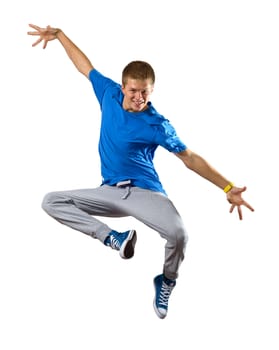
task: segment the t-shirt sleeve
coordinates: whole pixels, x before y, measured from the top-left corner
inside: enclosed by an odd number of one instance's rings
[[[103,75],[98,71],[96,69],[92,69],[89,74],[89,79],[91,83],[95,94],[98,101],[100,105],[102,105],[102,101],[104,94],[106,90],[109,86],[115,85],[115,82],[109,78],[108,78]]]
[[[174,153],[178,153],[183,151],[187,148],[186,144],[182,142],[180,138],[178,136],[175,129],[170,123],[168,120],[163,121],[157,130],[156,137],[156,142],[163,147],[169,151]]]

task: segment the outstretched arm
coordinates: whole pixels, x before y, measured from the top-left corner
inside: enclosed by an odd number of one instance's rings
[[[186,166],[188,168],[195,172],[215,185],[226,192],[227,200],[231,205],[230,212],[233,212],[234,208],[237,207],[239,218],[242,221],[242,211],[241,206],[243,205],[252,211],[254,210],[247,202],[243,200],[242,195],[243,192],[246,191],[246,187],[240,188],[232,185],[228,179],[223,176],[215,169],[204,159],[199,155],[195,153],[188,149],[176,154],[183,162]]]
[[[88,77],[90,71],[94,68],[90,61],[84,53],[67,37],[61,29],[48,26],[45,28],[38,27],[37,25],[30,24],[28,25],[36,31],[30,31],[26,34],[33,36],[39,36],[38,40],[32,44],[33,47],[37,45],[43,41],[43,50],[47,47],[48,42],[53,40],[58,39],[64,48],[67,54],[80,73]]]

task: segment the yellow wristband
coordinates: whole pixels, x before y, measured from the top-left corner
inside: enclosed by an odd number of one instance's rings
[[[223,190],[226,194],[227,193],[231,190],[234,185],[231,181]]]

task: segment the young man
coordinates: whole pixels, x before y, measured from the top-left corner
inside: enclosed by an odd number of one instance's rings
[[[28,32],[29,35],[39,36],[33,47],[43,41],[45,49],[49,41],[56,39],[61,43],[69,57],[80,73],[90,80],[102,112],[99,145],[99,152],[101,160],[101,172],[103,180],[101,186],[97,188],[49,193],[45,196],[42,206],[47,213],[63,224],[98,239],[107,246],[119,251],[121,258],[128,259],[133,257],[137,236],[136,230],[117,232],[93,216],[119,217],[132,216],[156,231],[166,240],[163,272],[154,278],[155,296],[153,306],[158,317],[165,318],[167,314],[169,297],[176,283],[179,267],[184,258],[187,236],[181,217],[165,192],[153,164],[154,152],[159,145],[175,154],[186,166],[224,191],[227,199],[231,205],[230,212],[237,208],[240,220],[242,217],[242,205],[253,211],[252,207],[242,199],[242,193],[247,189],[237,187],[213,168],[208,162],[188,148],[179,138],[170,122],[157,112],[150,101],[155,81],[155,75],[152,67],[147,62],[139,61],[130,62],[124,69],[122,75],[122,86],[98,72],[85,55],[65,34],[62,30],[48,26],[44,28],[29,24],[35,31]]]

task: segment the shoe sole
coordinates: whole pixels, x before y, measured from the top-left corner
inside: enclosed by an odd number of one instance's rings
[[[137,239],[137,235],[135,230],[131,230],[128,235],[125,241],[122,243],[121,248],[119,253],[122,259],[129,259],[133,257],[134,253],[135,246]]]

